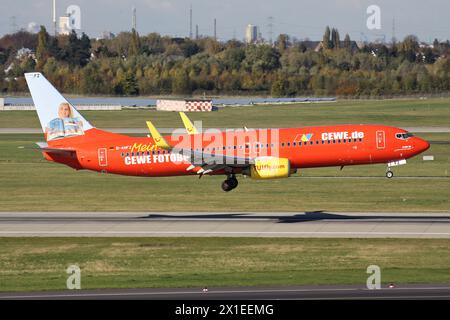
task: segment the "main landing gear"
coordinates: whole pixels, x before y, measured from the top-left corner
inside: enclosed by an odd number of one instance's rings
[[[238,186],[238,181],[235,176],[234,173],[233,175],[229,175],[226,180],[222,182],[222,187],[223,191],[228,192],[232,190]]]

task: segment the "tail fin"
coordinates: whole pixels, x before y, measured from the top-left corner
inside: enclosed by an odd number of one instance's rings
[[[84,135],[84,131],[94,128],[53,86],[41,73],[24,73],[40,122],[42,129],[46,137],[47,141],[64,138],[71,136]]]

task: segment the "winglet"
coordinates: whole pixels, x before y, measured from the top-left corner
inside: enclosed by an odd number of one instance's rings
[[[197,128],[193,125],[189,118],[188,118],[184,112],[179,112],[181,118],[186,129],[189,135],[190,134],[197,134],[198,132]]]
[[[146,121],[146,123],[150,132],[151,135],[155,142],[157,146],[163,149],[170,149],[172,148],[167,142],[161,135],[155,127],[150,121]]]

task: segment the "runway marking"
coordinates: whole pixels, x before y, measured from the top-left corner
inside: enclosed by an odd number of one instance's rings
[[[322,232],[320,231],[316,232],[298,231],[300,232],[292,231],[281,232],[275,231],[204,231],[0,231],[0,235],[3,234],[7,235],[8,234],[330,234],[365,235],[439,235],[450,235],[450,232],[430,232],[432,233],[424,232],[373,232],[369,231],[365,232],[354,232],[350,231],[346,232]]]
[[[5,296],[0,296],[0,299],[18,299],[41,298],[85,297],[130,296],[155,295],[174,295],[197,294],[203,296],[217,294],[235,294],[242,293],[246,294],[271,293],[300,292],[325,292],[329,291],[331,293],[335,292],[354,291],[361,291],[377,293],[394,293],[395,291],[406,290],[410,291],[419,290],[449,290],[450,287],[411,287],[407,288],[398,288],[392,289],[386,288],[374,290],[370,290],[366,288],[340,288],[332,289],[334,288],[312,289],[286,289],[264,290],[229,290],[209,291],[205,293],[201,291],[182,291],[160,292],[139,292],[105,293],[84,293],[62,294],[47,294],[27,295]],[[387,297],[385,296],[372,296],[362,297],[356,296],[358,297],[337,297],[323,298],[319,297],[315,298],[302,298],[305,299],[340,299],[353,298],[357,299],[359,298],[378,299]],[[448,296],[422,296],[425,297],[432,297],[439,298]],[[391,296],[394,298],[402,298],[403,296]],[[406,298],[418,297],[416,296],[404,296]]]
[[[204,221],[237,223],[242,222],[262,222],[282,220],[288,222],[320,222],[347,223],[369,223],[373,222],[382,223],[434,223],[432,222],[443,223],[450,222],[447,217],[422,217],[412,220],[408,217],[389,218],[388,216],[384,217],[376,218],[339,217],[335,218],[305,217],[275,216],[271,217],[258,216],[248,217],[214,218],[204,218],[200,216],[196,217],[166,217],[162,218],[158,217],[141,217],[119,218],[114,218],[64,217],[57,217],[53,219],[47,217],[43,218],[29,217],[31,218],[12,218],[0,216],[0,223],[8,222],[13,223],[18,222],[28,224],[39,222],[42,224],[49,222],[55,223],[74,222],[82,224],[97,222],[115,223],[119,222],[132,223],[150,223],[158,221],[185,222],[191,222],[195,223]]]

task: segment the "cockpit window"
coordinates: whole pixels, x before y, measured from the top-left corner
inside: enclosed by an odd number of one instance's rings
[[[397,133],[396,136],[397,139],[405,140],[411,137],[413,137],[413,134],[409,132],[405,133]]]

